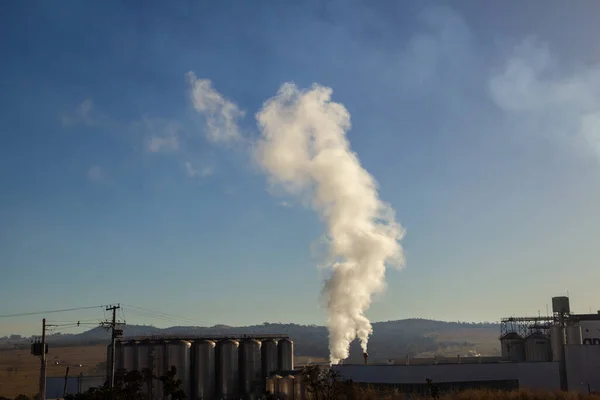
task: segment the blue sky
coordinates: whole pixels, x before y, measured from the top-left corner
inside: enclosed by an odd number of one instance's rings
[[[406,268],[387,272],[387,292],[377,298],[367,315],[374,321],[418,317],[452,320],[495,320],[503,316],[543,312],[551,296],[570,293],[573,306],[581,312],[600,308],[597,292],[600,225],[600,53],[593,46],[600,3],[547,1],[544,9],[534,2],[483,2],[308,1],[293,2],[146,2],[143,6],[118,2],[3,3],[0,7],[0,137],[0,268],[1,314],[121,302],[177,314],[207,324],[242,324],[272,322],[323,323],[319,299],[323,274],[312,249],[324,230],[317,216],[294,200],[268,191],[267,181],[243,150],[209,142],[205,120],[192,107],[187,72],[212,81],[214,88],[244,111],[239,132],[250,139],[257,136],[255,113],[288,80],[306,88],[315,82],[333,89],[333,100],[343,104],[351,114],[352,127],[347,136],[365,168],[378,180],[381,198],[391,204],[405,230]],[[0,319],[0,334],[37,332],[40,317]],[[102,312],[87,311],[63,318],[102,318]],[[129,322],[162,325],[166,322],[139,316]]]

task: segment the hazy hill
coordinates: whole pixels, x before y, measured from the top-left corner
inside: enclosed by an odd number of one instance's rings
[[[374,333],[369,342],[370,360],[384,360],[390,358],[402,358],[406,356],[441,354],[454,356],[472,351],[487,355],[494,355],[498,353],[499,325],[490,323],[468,323],[446,322],[422,319],[407,319],[373,323]],[[237,327],[221,325],[206,327],[177,326],[166,328],[157,328],[152,326],[130,325],[124,327],[124,336],[163,335],[213,335],[255,333],[280,333],[287,334],[295,341],[295,354],[313,357],[327,357],[328,351],[327,330],[324,326],[271,323],[265,323],[260,325]],[[109,340],[108,332],[100,327],[78,334],[55,334],[48,337],[49,344],[57,345],[75,345],[101,343]],[[0,339],[0,344],[12,347],[29,343],[29,338],[24,341]],[[359,344],[355,342],[351,348],[351,358],[356,361],[362,360]]]

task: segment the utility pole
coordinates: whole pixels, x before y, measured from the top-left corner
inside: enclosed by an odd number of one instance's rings
[[[40,400],[46,400],[46,380],[47,358],[46,353],[47,355],[48,347],[46,341],[46,332],[47,328],[54,325],[46,324],[46,320],[45,317],[42,321],[42,335],[41,342],[38,340],[31,344],[31,354],[35,356],[39,356],[41,361],[40,369],[39,386],[39,390]]]
[[[63,398],[65,398],[67,393],[67,385],[68,381],[69,367],[67,366],[65,374],[63,390]]]
[[[115,306],[107,306],[105,311],[112,311],[112,318],[111,322],[103,322],[102,325],[107,329],[111,329],[111,343],[110,360],[106,360],[110,362],[109,367],[109,388],[114,388],[115,368],[116,362],[115,358],[116,352],[116,338],[121,337],[123,333],[122,329],[116,329],[117,326],[123,325],[126,323],[117,322],[116,317],[116,311],[121,308],[119,304]]]
[[[46,400],[46,319],[44,318],[42,322],[42,332],[41,351],[40,360],[41,358],[40,380],[39,384],[40,400]]]

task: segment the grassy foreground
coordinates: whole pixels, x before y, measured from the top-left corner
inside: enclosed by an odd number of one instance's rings
[[[522,390],[510,392],[479,390],[468,390],[459,393],[442,395],[437,399],[442,400],[600,400],[600,394],[583,394],[564,392],[556,392],[538,391]],[[407,399],[406,395],[402,394],[397,395],[373,392],[375,391],[364,390],[350,397],[357,400],[403,400]],[[432,398],[424,396],[425,397],[413,397],[414,400],[424,400]]]
[[[38,392],[40,365],[39,358],[31,355],[29,349],[15,350],[5,350],[0,350],[0,396],[13,398],[20,394],[32,396]],[[105,362],[107,349],[106,345],[94,345],[90,346],[66,347],[49,347],[47,373],[48,377],[57,376],[64,377],[66,366],[70,367],[69,376],[76,376],[82,373],[88,375],[96,375],[104,373],[105,369],[98,364]]]

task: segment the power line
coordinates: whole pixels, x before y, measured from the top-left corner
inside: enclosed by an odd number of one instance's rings
[[[0,315],[0,318],[8,318],[26,316],[46,314],[55,313],[67,312],[71,311],[84,310],[93,309],[102,307],[106,307],[103,305],[97,305],[99,306],[82,307],[66,309],[41,311],[21,313]]]
[[[125,304],[121,304],[126,307],[128,307],[132,311],[144,315],[151,316],[158,319],[169,320],[173,322],[182,322],[195,325],[201,326],[202,321],[196,321],[189,318],[167,313],[149,309],[147,308]]]

